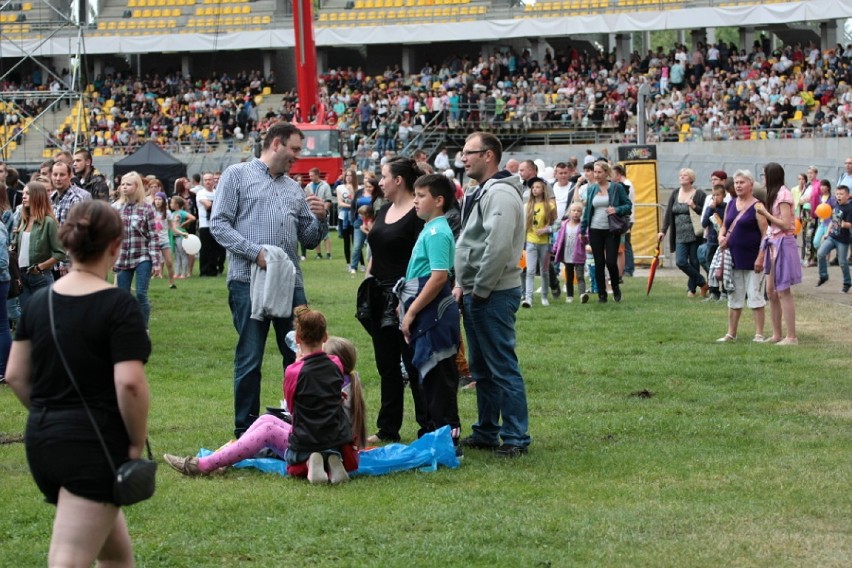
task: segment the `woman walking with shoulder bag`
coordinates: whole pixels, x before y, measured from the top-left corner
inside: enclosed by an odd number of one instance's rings
[[[149,398],[144,364],[152,352],[139,303],[127,292],[110,285],[105,278],[120,252],[123,226],[119,215],[105,202],[93,200],[74,205],[59,235],[73,262],[69,273],[54,285],[37,291],[20,321],[7,368],[7,381],[21,403],[29,409],[25,438],[27,460],[34,479],[47,502],[57,506],[48,556],[49,566],[90,566],[97,560],[100,565],[130,566],[134,563],[127,525],[113,489],[117,478],[110,462],[117,467],[140,456],[146,440]],[[95,420],[100,426],[100,436],[95,429]]]

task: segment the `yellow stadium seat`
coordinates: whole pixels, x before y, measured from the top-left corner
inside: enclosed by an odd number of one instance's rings
[[[140,17],[146,18],[150,18],[152,13],[153,12],[149,9],[146,9],[142,11],[142,16]]]
[[[251,10],[251,9],[249,5],[245,5],[241,7],[241,13],[244,14],[250,14]]]
[[[128,0],[128,7],[133,8],[137,6],[137,0]]]
[[[28,11],[32,10],[32,3],[28,2],[22,4],[22,11]]]
[[[155,9],[151,11],[151,17],[156,18],[158,18],[162,16],[162,13],[160,9]]]

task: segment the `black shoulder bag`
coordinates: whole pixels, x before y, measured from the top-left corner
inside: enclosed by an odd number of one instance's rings
[[[54,291],[52,286],[48,294],[48,300],[50,323],[52,335],[58,353],[71,382],[77,392],[90,419],[104,451],[108,463],[115,475],[113,494],[115,503],[120,506],[132,505],[150,498],[155,493],[155,480],[157,465],[153,458],[149,443],[146,437],[147,459],[141,458],[128,461],[116,468],[96,421],[77,383],[61,348],[57,335],[54,316],[53,301]]]
[[[619,235],[626,233],[630,227],[630,215],[621,215],[617,213],[608,216],[609,231]],[[618,191],[620,184],[614,183],[610,186],[609,199],[609,205],[613,207],[613,194]]]

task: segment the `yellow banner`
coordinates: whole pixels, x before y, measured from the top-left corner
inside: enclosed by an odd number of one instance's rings
[[[633,184],[635,192],[634,208],[635,212],[635,221],[631,233],[631,241],[636,265],[649,265],[653,256],[657,240],[657,235],[660,229],[661,210],[658,202],[657,161],[624,161],[620,163],[626,167],[626,176]]]

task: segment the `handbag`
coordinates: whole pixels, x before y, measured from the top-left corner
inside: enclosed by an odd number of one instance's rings
[[[51,286],[48,296],[48,302],[51,332],[58,353],[70,380],[81,400],[88,416],[91,421],[110,467],[114,474],[113,494],[114,502],[120,506],[132,505],[150,498],[155,493],[155,481],[157,465],[153,458],[148,439],[146,438],[147,459],[141,458],[128,461],[116,468],[97,423],[76,381],[62,350],[57,335],[54,316],[53,301],[54,291]]]
[[[699,237],[703,237],[705,229],[702,225],[701,215],[700,215],[693,210],[692,207],[688,207],[690,218],[695,236]]]
[[[23,286],[20,270],[18,254],[15,245],[10,245],[8,248],[8,267],[10,278],[9,290],[7,295],[7,299],[12,299],[17,297],[21,294]]]
[[[620,235],[626,233],[630,227],[630,215],[611,214],[613,215],[608,215],[608,219],[609,231]],[[609,192],[609,205],[613,207],[613,192]],[[614,191],[619,185],[614,184]]]

